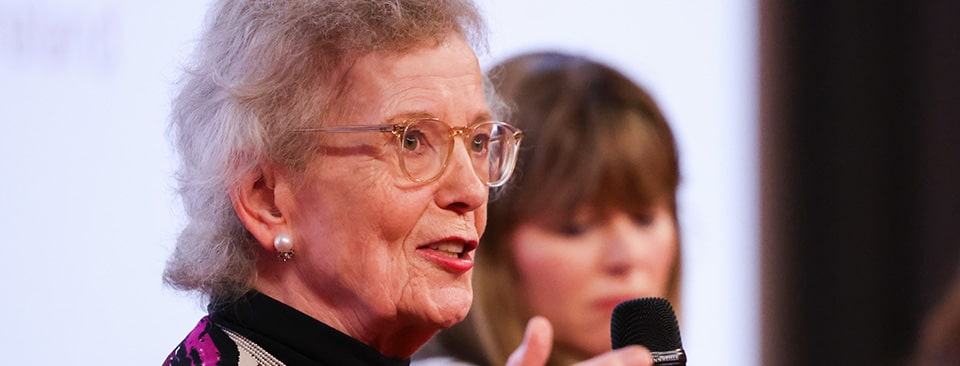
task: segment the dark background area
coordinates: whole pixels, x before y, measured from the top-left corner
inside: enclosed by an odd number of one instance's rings
[[[760,125],[761,177],[762,333],[762,365],[903,365],[909,360],[926,314],[943,295],[960,264],[960,1],[788,1],[760,0]]]

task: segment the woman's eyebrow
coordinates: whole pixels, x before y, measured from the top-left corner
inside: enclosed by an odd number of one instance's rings
[[[477,124],[475,123],[485,122],[493,120],[493,117],[489,112],[485,111],[477,114],[474,118],[471,124]]]
[[[438,118],[433,114],[422,110],[420,111],[415,111],[403,112],[392,115],[388,117],[385,121],[388,123],[395,123],[413,119]]]
[[[436,118],[448,123],[452,123],[455,121],[448,121],[438,117],[435,114],[422,110],[415,111],[403,112],[392,115],[384,120],[388,123],[395,123],[413,119]],[[489,112],[486,111],[482,112],[478,112],[467,125],[483,122],[491,121],[493,118]]]

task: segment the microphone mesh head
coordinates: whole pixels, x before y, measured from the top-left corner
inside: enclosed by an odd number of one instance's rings
[[[677,320],[671,305],[666,299],[654,297],[648,297],[625,301],[616,306],[612,314],[611,327],[611,334],[612,348],[616,349],[635,344],[644,346],[653,352],[661,352],[670,351],[682,348],[680,334]]]

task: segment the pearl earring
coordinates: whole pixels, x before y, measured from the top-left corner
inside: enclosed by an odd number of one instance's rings
[[[275,237],[274,246],[278,253],[278,257],[285,262],[291,259],[294,255],[293,246],[292,240],[289,235],[285,234],[280,234]]]

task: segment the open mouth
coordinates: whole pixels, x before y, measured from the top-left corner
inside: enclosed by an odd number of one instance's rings
[[[442,242],[440,243],[434,243],[426,246],[430,249],[438,253],[451,258],[455,258],[462,259],[464,255],[468,252],[468,250],[465,243],[459,242]]]
[[[447,270],[457,273],[462,273],[473,268],[474,260],[472,252],[476,250],[479,244],[476,240],[470,240],[459,237],[449,237],[444,239],[423,245],[418,247],[418,251],[426,258],[434,262]]]

